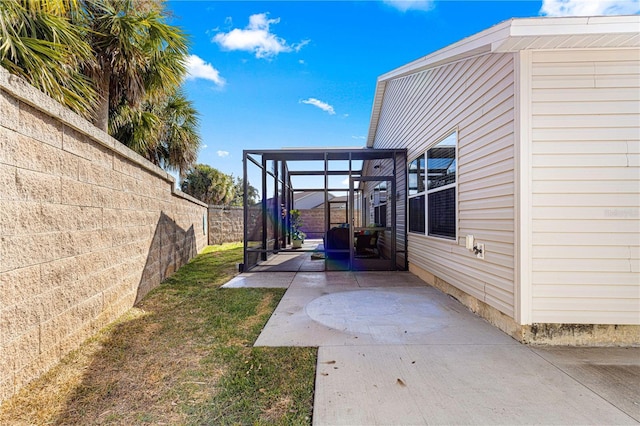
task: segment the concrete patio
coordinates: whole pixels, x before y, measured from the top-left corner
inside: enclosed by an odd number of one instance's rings
[[[243,273],[223,287],[280,287],[288,290],[256,342],[256,346],[319,346],[313,419],[313,425],[515,424],[640,424],[640,348],[594,348],[534,347],[522,345],[472,313],[454,299],[429,286],[408,272],[297,272]]]

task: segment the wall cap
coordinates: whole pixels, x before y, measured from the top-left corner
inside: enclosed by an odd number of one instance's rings
[[[55,118],[65,125],[89,137],[96,142],[168,182],[172,183],[172,188],[175,187],[175,178],[164,170],[149,161],[126,146],[71,110],[65,107],[18,76],[12,74],[0,65],[0,89],[8,93],[17,99]]]

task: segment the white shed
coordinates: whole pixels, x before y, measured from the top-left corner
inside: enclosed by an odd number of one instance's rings
[[[380,76],[377,84],[367,145],[374,148],[408,148],[407,254],[410,270],[458,299],[502,329],[522,341],[564,344],[640,344],[640,16],[539,18],[509,20]]]

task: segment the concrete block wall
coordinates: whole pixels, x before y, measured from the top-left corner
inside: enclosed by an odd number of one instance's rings
[[[316,208],[312,209],[300,209],[301,217],[303,222],[302,229],[308,237],[306,238],[315,239],[324,238],[325,223],[324,208]],[[331,211],[331,220],[336,222],[332,226],[336,226],[336,223],[340,222],[341,223],[346,221],[346,214],[345,210],[339,209],[335,209]],[[354,213],[354,218],[360,218],[360,211],[357,209]],[[359,226],[357,222],[355,226]]]
[[[209,244],[220,244],[229,242],[243,241],[244,236],[243,231],[244,220],[242,207],[210,205],[208,210],[209,238]],[[320,208],[314,209],[306,209],[300,210],[303,223],[302,229],[309,239],[320,239],[324,237],[324,209]],[[249,241],[261,240],[261,216],[249,213],[251,220],[248,227]],[[332,213],[334,218],[340,218],[346,214],[342,211]],[[359,215],[358,211],[355,215]]]
[[[324,220],[325,222],[325,213],[323,208],[319,208],[315,209],[301,209],[300,212],[302,223],[301,229],[306,234],[308,239],[319,239],[324,237],[325,227]]]
[[[193,256],[207,244],[207,205],[175,190],[172,177],[24,82],[0,68],[0,402],[11,396],[24,385],[45,372],[99,329],[114,320]]]
[[[243,241],[244,237],[243,233],[244,215],[243,207],[210,205],[208,208],[209,240],[209,244],[213,245],[218,244]]]

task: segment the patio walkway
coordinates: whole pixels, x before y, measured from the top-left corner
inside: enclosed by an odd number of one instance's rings
[[[319,346],[313,419],[314,425],[513,424],[639,424],[640,418],[640,348],[543,348],[522,345],[472,313],[457,301],[429,286],[408,272],[278,272],[274,273],[245,273],[231,280],[225,287],[282,287],[288,290],[256,342],[256,346]]]
[[[280,251],[279,253],[271,255],[268,260],[262,261],[251,270],[254,272],[295,272],[304,271],[308,272],[321,271],[325,271],[325,262],[323,257],[314,257],[312,252],[295,251],[291,252]],[[308,239],[304,241],[302,249],[307,250],[317,250],[322,251],[322,239],[316,240]]]

